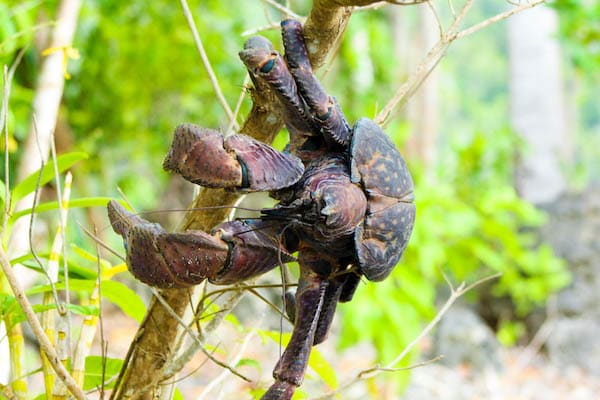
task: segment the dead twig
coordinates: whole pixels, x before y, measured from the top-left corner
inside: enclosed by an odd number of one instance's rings
[[[293,18],[302,22],[307,18],[295,13],[288,7],[282,5],[273,0],[262,0],[263,2],[268,4],[272,6],[274,8],[281,12],[288,18]]]

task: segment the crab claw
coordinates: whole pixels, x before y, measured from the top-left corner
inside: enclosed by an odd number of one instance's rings
[[[168,233],[158,224],[149,222],[128,212],[117,201],[110,201],[108,205],[108,215],[114,230],[123,237],[124,243],[127,253],[127,264],[130,271],[136,278],[149,285],[162,288],[185,287],[191,286],[199,283],[206,279],[215,277],[226,263],[229,251],[227,243],[202,231],[191,231],[184,234]]]
[[[110,201],[108,205],[108,215],[114,230],[122,236],[127,253],[127,264],[130,271],[137,279],[152,286],[163,288],[187,287],[198,284],[206,279],[215,284],[230,284],[239,282],[264,273],[281,263],[294,260],[279,239],[276,223],[259,221],[233,221],[218,225],[211,234],[201,231],[192,230],[179,233],[167,233],[160,225],[149,222],[128,212],[117,201]]]
[[[199,127],[192,124],[183,124],[177,127],[170,150],[163,164],[164,169],[179,173],[189,181],[206,187],[234,189],[248,191],[265,191],[276,190],[287,187],[295,183],[302,175],[304,171],[304,166],[299,158],[288,153],[279,152],[268,145],[245,135],[233,135],[226,137],[214,130]]]

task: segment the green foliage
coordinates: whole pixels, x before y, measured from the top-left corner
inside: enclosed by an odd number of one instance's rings
[[[533,306],[538,305],[551,293],[566,285],[569,280],[564,263],[555,257],[547,245],[538,245],[538,240],[532,229],[540,226],[544,221],[544,215],[528,203],[519,198],[512,185],[512,164],[518,144],[513,133],[506,129],[488,134],[476,132],[470,140],[453,146],[455,156],[453,169],[446,166],[440,172],[440,179],[434,186],[422,185],[425,215],[427,219],[428,208],[436,208],[434,203],[442,192],[446,209],[439,209],[433,220],[423,224],[423,228],[432,230],[425,237],[444,247],[437,252],[441,257],[431,260],[436,265],[449,270],[457,281],[472,280],[481,276],[482,267],[503,274],[494,289],[496,295],[509,295],[513,300],[520,314],[530,311]]]
[[[596,1],[555,0],[550,3],[558,12],[560,16],[560,33],[566,45],[565,47],[575,65],[579,68],[590,72],[595,75],[600,65],[600,2]]]
[[[55,178],[55,165],[58,172],[61,173],[73,166],[75,163],[88,157],[86,153],[80,152],[76,152],[74,153],[69,153],[58,156],[55,164],[51,163],[45,164],[40,173],[40,170],[34,172],[17,184],[12,190],[12,197],[13,202],[16,202],[28,194],[32,193],[38,185],[41,187]]]
[[[359,288],[352,302],[342,306],[343,318],[340,345],[347,348],[360,340],[367,340],[374,344],[382,362],[391,361],[420,333],[423,321],[431,319],[435,311],[435,288],[445,284],[440,271],[457,284],[464,281],[472,282],[499,271],[502,275],[492,286],[494,296],[510,296],[520,316],[543,304],[548,295],[557,291],[569,282],[569,275],[563,261],[555,257],[547,245],[540,244],[533,230],[544,222],[544,215],[528,203],[518,197],[510,182],[512,160],[517,144],[511,131],[505,129],[491,134],[476,132],[468,139],[453,144],[436,176],[428,179],[417,174],[417,221],[410,243],[402,260],[388,279],[380,283],[369,283]],[[397,366],[408,366],[414,358],[414,351],[412,357],[407,357]],[[400,374],[397,379],[405,383],[409,374]],[[479,294],[476,290],[468,295],[475,302]]]
[[[596,0],[586,1],[564,0],[555,0],[550,3],[557,11],[560,18],[560,30],[558,35],[562,42],[562,49],[571,62],[567,73],[570,77],[573,95],[571,100],[575,102],[572,110],[578,114],[579,120],[573,135],[578,143],[578,151],[575,161],[577,168],[571,179],[580,187],[588,181],[593,180],[600,172],[600,108],[598,104],[598,93],[600,89],[600,76],[598,72],[600,65],[600,3]]]
[[[522,322],[506,320],[501,322],[497,332],[497,337],[500,343],[505,346],[512,346],[516,344],[518,340],[526,333],[526,328],[524,323]]]
[[[98,317],[100,310],[98,306],[86,304],[98,284],[98,266],[100,270],[100,285],[103,299],[114,304],[139,323],[146,313],[146,307],[138,295],[123,283],[111,280],[115,274],[126,269],[119,266],[113,266],[108,262],[78,247],[72,247],[83,262],[67,255],[66,264],[69,268],[69,283],[67,288],[61,255],[58,260],[60,280],[52,286],[59,292],[69,290],[71,303],[65,304],[66,309],[73,315]],[[15,205],[18,200],[35,191],[38,184],[42,186],[54,180],[56,172],[61,173],[72,168],[78,162],[87,158],[87,154],[80,152],[73,152],[61,155],[19,182],[13,183],[8,193],[8,199],[3,189],[1,209],[5,211],[5,203],[8,202],[8,210],[3,215],[7,222],[3,231],[3,252],[12,234],[13,223],[18,218],[31,215],[34,210],[28,209],[14,212]],[[90,357],[86,365],[85,388],[89,389],[97,387],[111,378],[119,371],[122,361],[115,359],[107,359],[105,364],[99,361],[103,357]],[[5,281],[5,277],[0,273],[0,318],[9,329],[25,321],[25,315],[11,290]],[[46,282],[48,264],[53,257],[47,253],[39,253],[36,258],[30,253],[9,261],[11,265],[22,264],[37,271],[42,279]],[[41,313],[57,309],[57,303],[34,304],[33,300],[37,294],[50,293],[54,288],[48,284],[34,286],[26,291],[26,295],[35,313]],[[68,206],[84,207],[105,206],[110,198],[88,198],[84,197],[72,201]],[[40,204],[34,212],[58,210],[58,203],[54,201]],[[42,243],[50,247],[53,238],[49,235],[48,243]],[[19,351],[12,347],[10,351]],[[2,182],[2,189],[7,188]],[[106,368],[103,375],[101,369]]]
[[[88,356],[85,360],[85,377],[83,389],[88,390],[98,389],[102,386],[107,389],[112,388],[115,382],[113,378],[118,374],[123,364],[123,360],[98,356]]]
[[[309,369],[307,373],[307,377],[311,377],[312,373],[316,374],[319,380],[325,383],[329,389],[335,389],[338,385],[337,377],[334,367],[325,358],[317,348],[313,348],[310,354],[308,365]],[[278,331],[265,331],[258,331],[263,338],[267,338],[278,344],[282,344],[285,348],[291,339],[291,333],[282,333]],[[299,399],[303,397],[298,397]]]

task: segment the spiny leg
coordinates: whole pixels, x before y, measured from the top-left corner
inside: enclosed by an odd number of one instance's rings
[[[298,94],[296,83],[284,59],[273,47],[271,42],[262,36],[253,36],[245,42],[243,50],[239,52],[240,58],[247,68],[253,80],[260,79],[264,81],[271,87],[281,103],[285,124],[292,136],[290,139],[292,148],[294,148],[294,140],[299,137],[313,136],[318,133],[318,128],[307,112],[304,102]]]
[[[294,78],[300,95],[306,103],[317,126],[321,127],[326,139],[347,147],[349,143],[351,130],[336,100],[326,93],[313,73],[303,35],[301,22],[292,19],[282,21],[282,36],[285,49],[285,58],[290,71]]]
[[[297,315],[292,337],[274,370],[273,375],[276,381],[262,397],[261,400],[290,400],[297,387],[301,385],[306,371],[309,357],[323,304],[324,298],[329,282],[309,269],[302,268],[298,288],[296,293]]]

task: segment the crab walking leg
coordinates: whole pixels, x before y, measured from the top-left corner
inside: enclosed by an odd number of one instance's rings
[[[206,279],[213,283],[228,284],[239,282],[264,273],[276,266],[281,262],[288,262],[294,259],[277,239],[275,232],[279,228],[271,223],[260,221],[253,222],[235,221],[221,224],[210,234],[200,231],[188,231],[181,233],[167,233],[160,225],[146,221],[129,213],[118,202],[112,201],[108,204],[109,218],[115,232],[122,236],[127,253],[127,265],[132,274],[138,279],[152,286],[163,288],[188,287],[199,283]]]
[[[323,342],[327,339],[328,334],[339,300],[343,287],[342,282],[335,280],[331,280],[324,295],[323,303],[317,324],[313,341],[313,345],[317,345]]]
[[[303,268],[296,294],[297,316],[291,339],[272,373],[276,381],[263,396],[261,400],[290,400],[297,387],[301,385],[305,374],[311,349],[318,323],[325,295],[329,282],[312,271]]]
[[[248,191],[264,191],[277,190],[292,185],[301,177],[304,170],[303,164],[299,158],[288,153],[282,153],[265,144],[245,135],[233,135],[226,137],[214,130],[199,127],[192,124],[182,124],[176,128],[172,145],[163,164],[164,169],[181,174],[186,180],[206,187],[238,189]]]
[[[283,42],[285,49],[285,57],[289,69],[294,78],[300,95],[306,103],[317,125],[321,127],[327,139],[341,145],[345,146],[349,144],[351,130],[336,100],[326,93],[313,73],[302,33],[302,26],[300,22],[295,20],[285,20],[281,22]]]
[[[272,43],[265,38],[260,36],[254,36],[247,40],[242,51],[239,52],[239,56],[249,71],[253,79],[259,78],[266,82],[273,89],[281,104],[284,116],[284,120],[289,131],[294,134],[314,135],[314,133],[317,129],[311,117],[307,114],[303,100],[299,97],[296,83],[283,57],[273,49]]]

